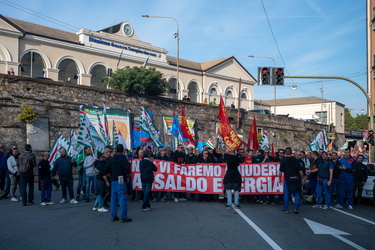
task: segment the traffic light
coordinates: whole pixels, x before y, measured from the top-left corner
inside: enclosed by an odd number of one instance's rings
[[[276,68],[273,68],[273,85],[277,85],[284,86],[284,68],[280,67]]]
[[[271,77],[270,79],[271,68],[269,67],[258,67],[258,81],[259,85],[271,85]]]
[[[368,143],[373,146],[374,146],[374,131],[373,130],[369,130],[368,135]]]

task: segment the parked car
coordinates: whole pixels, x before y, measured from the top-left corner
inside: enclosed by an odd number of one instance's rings
[[[271,114],[270,110],[262,109],[255,109],[253,110],[249,110],[249,112],[251,112],[265,114],[271,115]]]
[[[373,199],[373,190],[375,182],[375,163],[368,163],[364,162],[365,165],[366,163],[368,170],[368,177],[367,181],[364,186],[362,194],[363,199],[364,198]]]

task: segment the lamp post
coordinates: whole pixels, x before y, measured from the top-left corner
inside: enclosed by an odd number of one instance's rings
[[[179,25],[178,20],[172,17],[162,16],[156,16],[142,15],[142,17],[149,18],[164,18],[171,19],[175,21],[177,26],[177,30],[176,33],[173,34],[175,39],[176,39],[177,43],[177,78],[176,82],[177,94],[177,99],[179,99],[180,88],[179,85],[179,42],[180,38],[179,33]]]
[[[257,56],[251,55],[248,57],[257,58],[265,58],[270,59],[272,60],[274,64],[274,68],[276,68],[276,64],[274,58],[270,57]],[[274,85],[274,115],[276,115],[276,85]]]

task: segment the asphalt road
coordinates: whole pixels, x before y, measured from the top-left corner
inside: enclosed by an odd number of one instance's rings
[[[40,192],[35,190],[35,204],[23,207],[21,202],[11,202],[10,199],[0,200],[0,249],[112,249],[116,248],[131,249],[321,249],[374,249],[375,217],[375,208],[369,204],[351,210],[345,209],[338,211],[333,209],[327,210],[315,209],[308,205],[303,205],[300,209],[300,214],[281,214],[282,205],[268,205],[244,203],[239,210],[233,209],[226,209],[222,203],[216,202],[199,202],[195,200],[176,203],[172,201],[152,203],[152,212],[143,212],[139,201],[128,202],[129,210],[129,216],[134,221],[130,223],[111,222],[109,213],[101,213],[92,211],[93,202],[88,203],[82,202],[78,204],[59,204],[61,197],[61,191],[53,191],[52,200],[57,204],[45,206],[40,206]],[[315,234],[305,219],[310,223],[316,232],[321,234]],[[331,227],[327,228],[321,224]]]

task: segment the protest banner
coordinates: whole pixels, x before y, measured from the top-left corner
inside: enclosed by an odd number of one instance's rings
[[[153,160],[158,169],[154,174],[155,178],[153,185],[152,191],[181,192],[209,194],[222,194],[224,191],[223,179],[226,172],[226,164],[190,164],[182,165],[172,162],[167,161]],[[239,169],[242,179],[242,186],[241,194],[261,195],[262,194],[282,194],[284,188],[279,183],[278,176],[280,163],[264,163],[262,164],[240,164]],[[134,190],[141,190],[142,186],[139,167],[140,159],[136,159],[131,161],[132,182]]]

